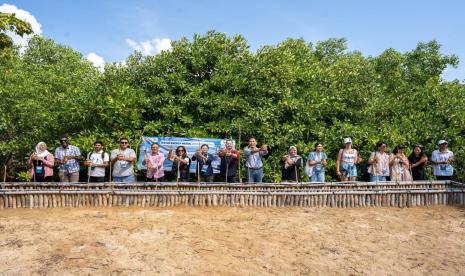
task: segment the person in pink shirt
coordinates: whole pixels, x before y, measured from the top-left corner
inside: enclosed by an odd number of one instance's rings
[[[31,155],[28,161],[28,167],[30,168],[29,173],[32,178],[35,182],[52,182],[53,178],[54,156],[47,150],[47,146],[45,142],[39,142],[35,148],[35,152],[31,154]]]
[[[143,165],[147,166],[147,170],[146,179],[148,181],[163,181],[164,177],[164,172],[163,163],[165,159],[163,154],[159,152],[159,145],[155,143],[151,145],[151,152],[145,155],[144,159],[142,162]]]

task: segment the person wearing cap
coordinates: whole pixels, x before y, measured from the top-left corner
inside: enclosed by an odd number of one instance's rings
[[[297,149],[295,146],[291,146],[288,151],[288,154],[284,155],[281,160],[280,163],[282,167],[282,181],[290,181],[297,182],[300,177],[300,172],[299,174],[300,169],[303,165],[303,161],[302,157],[297,154]]]
[[[386,150],[387,144],[383,141],[379,141],[376,145],[377,150],[374,152],[372,152],[369,158],[368,163],[369,164],[368,171],[370,175],[370,181],[373,182],[382,181],[386,181],[390,175],[389,162],[389,155],[385,153],[385,148]]]
[[[63,135],[60,139],[61,146],[57,147],[55,151],[55,159],[59,165],[59,176],[60,182],[79,182],[79,172],[80,170],[79,161],[81,158],[81,153],[79,148],[75,146],[69,144],[67,135]]]
[[[343,138],[343,147],[339,151],[336,163],[336,174],[340,177],[341,181],[356,181],[357,175],[357,171],[356,164],[358,164],[362,161],[357,150],[352,148],[352,138]]]
[[[400,144],[395,147],[389,158],[390,172],[391,181],[411,181],[412,179],[409,169],[410,169],[408,159],[405,154],[405,150],[406,146],[402,144]]]
[[[433,151],[432,155],[431,160],[433,164],[433,173],[437,180],[450,180],[453,174],[453,168],[452,164],[455,162],[455,158],[453,152],[448,149],[448,142],[445,140],[440,140],[438,143],[439,148],[437,150]]]
[[[413,180],[426,180],[425,169],[425,167],[428,161],[428,158],[424,151],[423,145],[415,144],[412,152],[408,158],[410,165],[412,177]]]

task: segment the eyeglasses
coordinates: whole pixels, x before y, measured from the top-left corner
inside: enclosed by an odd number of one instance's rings
[[[128,142],[120,142],[120,144],[128,144]]]
[[[61,139],[60,142],[67,142],[69,140],[65,139]]]

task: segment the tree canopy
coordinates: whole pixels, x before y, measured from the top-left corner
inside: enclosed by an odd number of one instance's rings
[[[299,153],[306,157],[317,141],[323,143],[330,159],[326,180],[333,180],[336,154],[344,137],[351,137],[365,161],[378,140],[385,140],[391,149],[397,144],[423,144],[430,155],[439,139],[447,139],[458,160],[455,178],[464,180],[465,132],[465,87],[458,81],[445,81],[440,77],[446,66],[457,66],[458,58],[453,55],[443,55],[438,41],[420,42],[415,49],[404,53],[389,48],[377,56],[366,56],[357,51],[348,51],[346,39],[330,39],[313,44],[301,39],[288,39],[276,45],[266,45],[253,53],[244,37],[239,35],[231,37],[215,31],[210,31],[205,34],[172,42],[172,50],[153,56],[143,56],[138,52],[132,53],[124,63],[107,64],[103,73],[98,70],[78,52],[49,39],[37,36],[33,37],[24,53],[0,58],[0,111],[0,157],[2,162],[8,164],[9,179],[21,179],[24,175],[26,161],[37,142],[44,141],[52,148],[57,147],[60,134],[69,133],[73,145],[79,146],[83,152],[90,150],[95,139],[103,139],[108,149],[116,147],[116,139],[122,136],[129,137],[134,148],[142,135],[193,137],[231,137],[237,140],[240,128],[243,148],[248,137],[253,136],[261,143],[269,144],[270,153],[265,162],[265,181],[280,181],[279,160],[291,144],[297,146]]]
[[[0,52],[2,55],[9,49],[13,47],[13,42],[10,36],[8,36],[6,32],[9,31],[18,35],[22,36],[26,34],[32,34],[32,26],[27,22],[22,21],[15,16],[15,14],[3,13],[0,12]]]

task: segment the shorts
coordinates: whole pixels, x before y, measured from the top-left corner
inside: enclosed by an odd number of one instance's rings
[[[351,163],[342,163],[342,165],[340,169],[342,174],[346,177],[348,178],[351,177],[356,177],[357,175],[357,169],[355,164]]]

